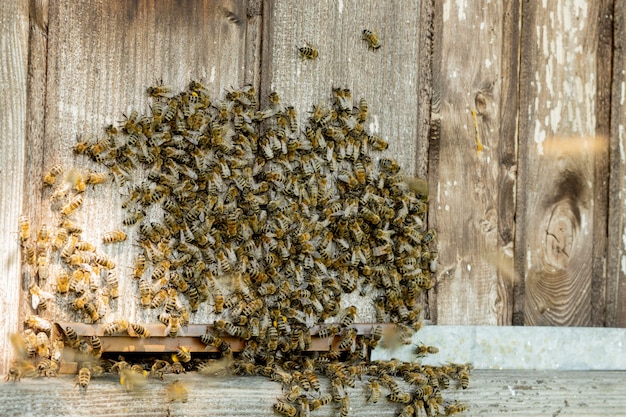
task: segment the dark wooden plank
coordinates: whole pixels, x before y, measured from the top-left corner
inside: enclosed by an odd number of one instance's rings
[[[8,335],[18,330],[18,308],[21,291],[20,268],[20,246],[17,232],[19,215],[30,214],[23,204],[22,197],[25,184],[28,180],[26,166],[29,150],[26,144],[27,130],[28,83],[29,1],[0,2],[0,79],[0,83],[3,87],[3,92],[0,98],[0,125],[4,128],[0,146],[0,234],[0,308],[2,319],[0,326],[0,372],[6,372],[13,353]]]
[[[435,10],[436,30],[434,39],[440,38],[434,58],[434,94],[439,100],[440,138],[431,155],[429,178],[431,185],[430,222],[439,233],[439,271],[436,289],[436,322],[440,324],[490,324],[507,323],[510,316],[508,284],[500,281],[508,277],[498,275],[498,262],[494,262],[505,247],[510,247],[512,239],[511,227],[513,214],[510,204],[514,181],[510,174],[514,164],[515,134],[515,119],[503,125],[501,121],[514,116],[517,43],[517,29],[515,25],[515,3],[506,2],[506,13],[513,13],[506,22],[504,3],[449,2],[439,3]],[[484,145],[484,149],[478,150],[478,141]],[[460,33],[465,41],[459,42]]]
[[[21,383],[0,383],[0,412],[4,416],[48,416],[52,415],[83,416],[88,409],[89,415],[123,416],[188,415],[236,416],[276,416],[271,404],[284,395],[279,384],[260,377],[206,377],[192,373],[183,376],[166,375],[165,381],[150,379],[146,385],[128,393],[120,386],[117,377],[109,376],[92,380],[85,394],[80,394],[74,379],[66,376],[53,379],[23,379]],[[446,404],[458,401],[469,404],[469,409],[462,416],[558,416],[621,415],[626,404],[626,388],[623,383],[624,372],[530,371],[508,371],[476,370],[471,373],[469,389],[463,390],[452,388],[443,392]],[[365,402],[364,382],[357,381],[356,389],[347,388],[350,398],[350,415],[371,416],[396,416],[402,407],[382,398],[375,404]],[[187,403],[168,401],[167,385],[175,380],[181,381],[189,392]],[[312,415],[322,417],[339,415],[338,404],[332,403],[314,411]],[[321,380],[323,391],[328,389],[326,381]]]
[[[601,219],[604,208],[596,203],[596,166],[601,167],[601,155],[606,144],[597,135],[597,62],[599,1],[590,1],[573,4],[549,3],[524,3],[522,10],[522,43],[520,83],[520,132],[517,198],[515,261],[524,280],[518,284],[515,296],[514,324],[521,324],[520,315],[525,325],[591,325],[591,288],[594,257],[593,240],[597,232],[596,211]]]
[[[601,327],[607,325],[607,287],[608,229],[607,231],[609,204],[609,145],[611,114],[611,102],[613,70],[612,65],[606,65],[613,62],[613,12],[614,0],[601,0],[598,6],[596,18],[598,22],[597,53],[596,73],[597,73],[595,106],[596,122],[595,134],[598,142],[603,145],[595,151],[594,168],[593,200],[594,205],[593,234],[592,272],[591,292],[591,325]]]
[[[613,326],[626,327],[626,265],[625,242],[626,232],[624,195],[626,168],[626,157],[624,147],[626,136],[625,128],[626,124],[626,74],[626,7],[624,2],[616,1],[613,16],[613,75],[612,82],[611,111],[609,144],[610,166],[608,211],[608,242],[606,295],[607,299],[607,326]]]

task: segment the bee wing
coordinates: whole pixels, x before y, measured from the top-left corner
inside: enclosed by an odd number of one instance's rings
[[[36,310],[40,303],[41,299],[40,295],[38,294],[32,294],[32,298],[31,303],[32,308]]]

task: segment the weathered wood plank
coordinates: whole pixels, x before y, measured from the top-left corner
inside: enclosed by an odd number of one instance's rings
[[[390,3],[347,1],[327,4],[312,0],[299,2],[297,9],[290,1],[274,1],[266,4],[265,19],[268,23],[264,35],[263,48],[261,102],[265,103],[270,92],[275,90],[281,97],[282,102],[294,106],[298,113],[300,126],[304,126],[314,105],[331,105],[333,87],[350,88],[355,107],[361,97],[369,102],[369,119],[364,125],[370,134],[378,134],[389,141],[389,149],[383,154],[393,156],[408,175],[426,175],[427,145],[426,136],[429,105],[428,83],[422,77],[428,76],[417,71],[427,63],[419,61],[422,57],[420,38],[430,36],[428,27],[420,31],[422,2],[394,2]],[[360,321],[375,321],[373,308],[349,297],[342,297],[342,303],[357,303]],[[378,33],[382,46],[376,50],[369,49],[367,43],[361,39],[363,29],[369,29]],[[308,42],[319,51],[319,58],[312,60],[302,60],[297,48],[303,45]]]
[[[432,185],[430,213],[431,223],[439,233],[439,271],[436,289],[436,323],[441,324],[503,324],[510,320],[510,298],[506,274],[498,277],[498,260],[501,251],[512,244],[512,202],[514,185],[511,175],[514,167],[515,131],[515,120],[502,124],[501,120],[514,117],[517,45],[516,4],[507,2],[507,13],[514,13],[504,22],[505,5],[500,2],[440,2],[434,16],[440,21],[435,37],[442,37],[434,58],[434,73],[438,74],[434,85],[435,95],[440,96],[441,131],[436,160],[431,162],[429,179]],[[478,143],[484,144],[484,149],[478,150]],[[464,42],[458,42],[459,34],[463,36]]]
[[[525,325],[591,325],[591,292],[594,246],[593,237],[602,231],[594,231],[596,212],[600,216],[605,207],[597,207],[594,169],[604,151],[607,142],[597,135],[597,59],[599,2],[594,1],[574,3],[558,1],[540,4],[525,3],[522,12],[522,44],[521,65],[519,169],[517,224],[515,261],[524,280],[518,289],[524,295],[515,299],[515,313],[522,313]]]
[[[3,92],[0,98],[0,124],[3,128],[3,135],[0,141],[0,213],[0,240],[1,244],[0,255],[0,312],[2,319],[0,326],[0,372],[5,372],[13,355],[13,350],[9,342],[9,334],[18,330],[18,301],[20,297],[20,247],[17,232],[18,218],[22,213],[27,214],[29,209],[22,206],[22,193],[27,180],[25,167],[30,149],[26,145],[27,132],[28,78],[29,1],[0,2],[0,80]]]
[[[419,171],[425,175],[424,167],[417,168],[415,160],[425,161],[423,139],[417,136],[418,125],[426,125],[427,121],[418,119],[420,89],[427,88],[420,84],[419,64],[420,50],[420,1],[391,3],[347,1],[325,4],[314,1],[300,2],[296,9],[290,1],[273,1],[268,5],[269,32],[264,42],[262,74],[262,100],[273,90],[278,92],[285,103],[293,104],[298,112],[301,123],[305,121],[313,106],[319,104],[331,105],[332,87],[350,88],[356,106],[361,96],[368,100],[370,113],[367,127],[372,134],[378,134],[389,140],[389,148],[386,154],[394,156],[407,174],[411,175]],[[360,37],[364,28],[378,32],[382,47],[372,51]],[[297,48],[309,41],[319,52],[319,58],[314,60],[301,60]]]
[[[622,1],[615,3],[614,16],[614,43],[613,68],[609,146],[610,163],[608,229],[607,282],[606,288],[607,306],[607,326],[613,326],[626,327],[626,259],[624,238],[626,234],[626,219],[625,214],[626,206],[624,201],[626,185],[626,108],[624,104],[626,100],[626,7]]]
[[[255,81],[252,76],[258,67],[258,36],[249,36],[257,45],[247,45],[247,2],[225,0],[218,2],[207,1],[159,2],[54,2],[50,11],[49,47],[46,98],[45,138],[40,142],[31,144],[44,149],[44,171],[56,163],[62,163],[68,171],[72,166],[99,171],[105,170],[85,158],[76,159],[71,151],[79,135],[102,136],[105,125],[123,120],[134,108],[141,114],[149,112],[146,88],[161,80],[180,92],[192,79],[201,81],[215,97],[223,96],[225,89]],[[136,231],[130,231],[130,239],[124,243],[103,248],[101,241],[103,233],[120,228],[122,220],[121,199],[117,185],[109,184],[85,191],[83,208],[76,211],[74,221],[83,227],[82,239],[97,245],[115,261],[122,296],[112,307],[112,315],[142,322],[157,322],[155,312],[139,309],[135,297],[137,284],[129,276],[137,250],[133,243]],[[54,319],[77,320],[66,308],[72,300],[66,296],[57,296],[56,302],[43,315]],[[58,208],[52,209],[51,189],[43,190],[43,212],[40,222],[56,226],[59,221]],[[51,277],[60,269],[60,260],[52,258]],[[197,322],[207,322],[206,306],[197,315]],[[52,292],[53,282],[48,282],[43,288]],[[41,182],[34,177],[31,181],[41,188]]]
[[[223,377],[207,378],[194,373],[175,377],[169,375],[164,382],[152,380],[137,392],[125,392],[115,377],[106,377],[92,380],[86,394],[80,394],[72,377],[61,377],[54,379],[24,379],[21,383],[0,383],[0,413],[5,416],[48,416],[52,415],[83,416],[86,409],[93,416],[205,415],[210,412],[211,416],[275,416],[272,405],[282,395],[280,385],[260,377],[227,378]],[[459,401],[469,404],[469,409],[463,416],[556,416],[621,415],[626,404],[626,388],[624,384],[624,372],[528,371],[495,371],[477,370],[472,372],[469,389],[463,390],[451,389],[443,392],[446,401]],[[382,399],[376,404],[367,403],[360,382],[354,389],[348,388],[350,396],[350,415],[377,416],[394,416],[400,412],[400,407]],[[187,403],[168,402],[166,385],[175,379],[181,380],[189,391]],[[339,415],[338,405],[332,403],[315,411],[311,414],[320,417]]]

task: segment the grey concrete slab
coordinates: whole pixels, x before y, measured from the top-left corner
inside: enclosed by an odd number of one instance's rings
[[[396,358],[406,361],[415,361],[420,360],[425,364],[437,365],[447,362],[465,363],[471,361],[476,369],[525,369],[548,370],[626,370],[626,329],[606,328],[538,327],[477,326],[425,326],[414,335],[412,341],[416,345],[422,344],[439,347],[439,352],[419,359],[414,355],[415,345],[404,345],[395,349],[384,349],[379,346],[372,353],[372,359],[385,359]]]

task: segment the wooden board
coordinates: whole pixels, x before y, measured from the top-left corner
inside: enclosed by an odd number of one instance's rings
[[[137,391],[127,392],[120,386],[117,378],[112,376],[92,380],[86,394],[80,394],[72,377],[24,379],[19,383],[0,383],[0,395],[4,400],[0,405],[0,413],[5,416],[47,416],[52,415],[83,416],[86,409],[92,416],[105,415],[139,416],[168,415],[176,416],[206,414],[209,409],[212,416],[275,416],[272,405],[283,393],[279,384],[260,377],[204,377],[194,373],[180,376],[168,375],[165,381],[153,380]],[[625,372],[523,371],[485,371],[477,370],[472,372],[468,390],[452,389],[443,392],[445,400],[451,402],[456,400],[469,404],[469,410],[462,416],[558,416],[621,415],[626,404],[626,388],[623,383]],[[396,416],[400,411],[400,407],[382,399],[376,404],[366,403],[360,382],[355,389],[347,388],[350,395],[350,415],[371,416]],[[176,379],[181,381],[189,391],[187,403],[167,402],[166,385]],[[312,415],[322,417],[339,415],[338,406],[333,403],[313,412]]]
[[[624,198],[626,166],[625,146],[626,142],[626,108],[624,104],[626,100],[626,55],[625,51],[626,27],[626,8],[623,2],[616,2],[614,12],[614,44],[610,134],[609,145],[610,164],[608,230],[607,281],[606,289],[607,305],[607,325],[612,326],[626,327],[626,259],[624,237],[626,233],[626,223]]]
[[[106,124],[116,124],[134,109],[143,115],[149,111],[146,89],[162,80],[176,91],[183,90],[191,80],[200,80],[214,97],[222,97],[226,89],[258,80],[250,76],[258,71],[258,36],[250,35],[252,44],[248,45],[247,20],[247,1],[198,2],[192,1],[158,3],[125,1],[112,3],[58,2],[51,6],[49,23],[44,135],[33,135],[31,147],[43,150],[43,169],[45,173],[56,163],[62,163],[67,172],[71,167],[103,171],[101,167],[82,157],[76,158],[71,151],[78,138],[89,135],[102,136]],[[82,239],[97,245],[115,261],[122,296],[113,306],[111,315],[146,322],[156,322],[156,316],[150,311],[137,311],[135,294],[137,284],[129,278],[134,258],[138,252],[132,243],[135,232],[131,231],[129,241],[118,245],[104,247],[101,242],[103,233],[120,228],[123,214],[119,190],[115,183],[86,190],[82,209],[77,210],[73,220],[83,227]],[[41,191],[41,173],[31,178],[30,185],[41,198],[41,223],[55,226],[59,221],[58,209],[52,210],[50,187]],[[56,302],[43,316],[58,319],[75,319],[66,309],[71,299],[66,296],[57,296]],[[51,277],[60,269],[60,261],[52,257]],[[206,308],[198,313],[200,323],[206,321]],[[258,33],[259,17],[256,13],[253,27]],[[53,292],[51,280],[41,288]],[[31,112],[44,112],[43,108],[33,108]],[[24,314],[32,313],[30,306]],[[40,221],[32,221],[37,227]]]
[[[432,319],[439,324],[507,324],[511,319],[510,275],[498,274],[499,262],[509,262],[512,242],[515,136],[515,123],[510,120],[515,109],[515,92],[517,44],[516,2],[448,2],[440,3],[435,10],[435,39],[441,39],[433,51],[434,94],[440,100],[436,115],[441,121],[440,143],[432,144],[429,177],[431,188],[430,222],[439,232],[439,271],[436,289],[436,316]],[[485,149],[478,151],[478,141],[483,144]],[[505,4],[509,18],[505,21]],[[461,35],[465,42],[458,42]]]
[[[516,229],[521,232],[516,234],[515,255],[516,267],[523,278],[516,291],[513,324],[540,325],[592,325],[592,273],[602,273],[595,265],[594,253],[607,249],[594,248],[594,244],[603,245],[602,232],[596,222],[596,216],[602,217],[606,206],[597,203],[596,194],[600,192],[596,186],[606,150],[606,138],[597,135],[598,83],[598,17],[600,2],[591,1],[578,3],[556,2],[523,5],[522,14],[522,30],[520,84],[520,127]]]
[[[0,370],[6,369],[13,355],[13,351],[9,342],[9,334],[15,332],[19,325],[18,310],[21,287],[20,272],[19,241],[17,232],[18,218],[22,213],[27,214],[22,207],[23,186],[28,180],[25,172],[29,157],[29,149],[26,145],[27,132],[28,74],[29,1],[15,1],[0,3],[0,56],[4,59],[0,60],[0,82],[3,92],[0,102],[0,124],[3,128],[3,134],[0,143],[0,213],[0,241],[2,245],[0,252],[0,312],[2,319],[0,326]]]
[[[265,103],[270,92],[276,91],[284,103],[294,106],[298,113],[300,126],[304,126],[314,105],[331,106],[333,86],[352,90],[352,97],[355,107],[361,97],[369,102],[369,119],[364,125],[370,134],[377,134],[388,140],[389,148],[382,154],[394,157],[407,175],[426,175],[427,146],[426,135],[429,108],[428,73],[421,73],[416,69],[424,67],[420,39],[429,37],[428,28],[421,29],[423,2],[385,3],[384,8],[376,1],[365,3],[354,1],[336,2],[331,7],[313,0],[300,2],[296,9],[290,1],[271,1],[265,12],[266,27],[263,45],[261,104]],[[348,297],[342,297],[342,305],[357,304],[359,321],[366,322],[375,320],[371,303]],[[375,51],[361,38],[364,28],[377,32],[382,46]],[[302,59],[297,48],[304,46],[307,41],[319,52],[318,58],[313,60]]]

